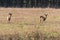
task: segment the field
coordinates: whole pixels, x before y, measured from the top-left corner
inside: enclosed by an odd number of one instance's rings
[[[0,40],[60,40],[60,9],[48,8],[0,8]],[[48,15],[47,20],[44,22],[40,23],[40,16],[44,14],[47,13]],[[12,15],[11,23],[8,23],[7,21],[7,17],[9,12],[13,14]]]

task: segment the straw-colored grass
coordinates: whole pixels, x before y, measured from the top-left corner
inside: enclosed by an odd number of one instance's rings
[[[41,9],[43,8],[0,8],[0,40],[60,40],[60,9],[47,8]],[[46,14],[44,13],[48,13],[48,16],[46,21],[42,23],[40,23],[40,17],[39,19],[40,15]],[[8,15],[8,14],[10,11],[13,15],[11,21],[11,23],[7,23],[7,19],[6,19]]]

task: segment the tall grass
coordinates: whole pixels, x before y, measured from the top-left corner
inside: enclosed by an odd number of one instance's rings
[[[59,24],[60,18],[60,10],[59,12],[60,9],[56,9],[58,10],[51,8],[52,9],[48,8],[44,9],[40,8],[26,8],[28,9],[24,8],[0,8],[0,40],[60,40],[60,22]],[[48,13],[49,14],[47,19],[46,22],[40,23],[40,19],[39,18],[41,14],[45,14],[43,13]],[[7,23],[6,17],[10,11],[11,12],[13,13],[13,14],[12,18],[11,23]],[[16,17],[18,18],[15,18]],[[21,18],[20,19],[20,17],[21,17]],[[57,21],[59,22],[56,22]]]
[[[25,23],[27,24],[23,23],[24,24],[13,24],[9,23],[11,24],[0,24],[0,40],[60,40],[60,30],[58,26],[56,27],[57,26],[52,24],[52,26],[47,25],[47,23],[42,24],[44,25],[39,24],[35,24],[33,25]],[[50,23],[50,25],[51,25],[51,24]],[[54,27],[53,28],[53,26],[54,26]]]

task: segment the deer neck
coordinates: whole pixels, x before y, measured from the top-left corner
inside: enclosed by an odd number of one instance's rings
[[[11,15],[8,16],[11,17]]]

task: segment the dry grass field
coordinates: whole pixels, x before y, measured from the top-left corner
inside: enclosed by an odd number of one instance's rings
[[[0,8],[0,40],[60,40],[60,9],[48,8]],[[46,13],[47,13],[48,15],[47,20],[45,22],[41,23],[40,22],[40,16]],[[11,23],[7,23],[7,17],[9,12],[13,14],[12,15]]]

